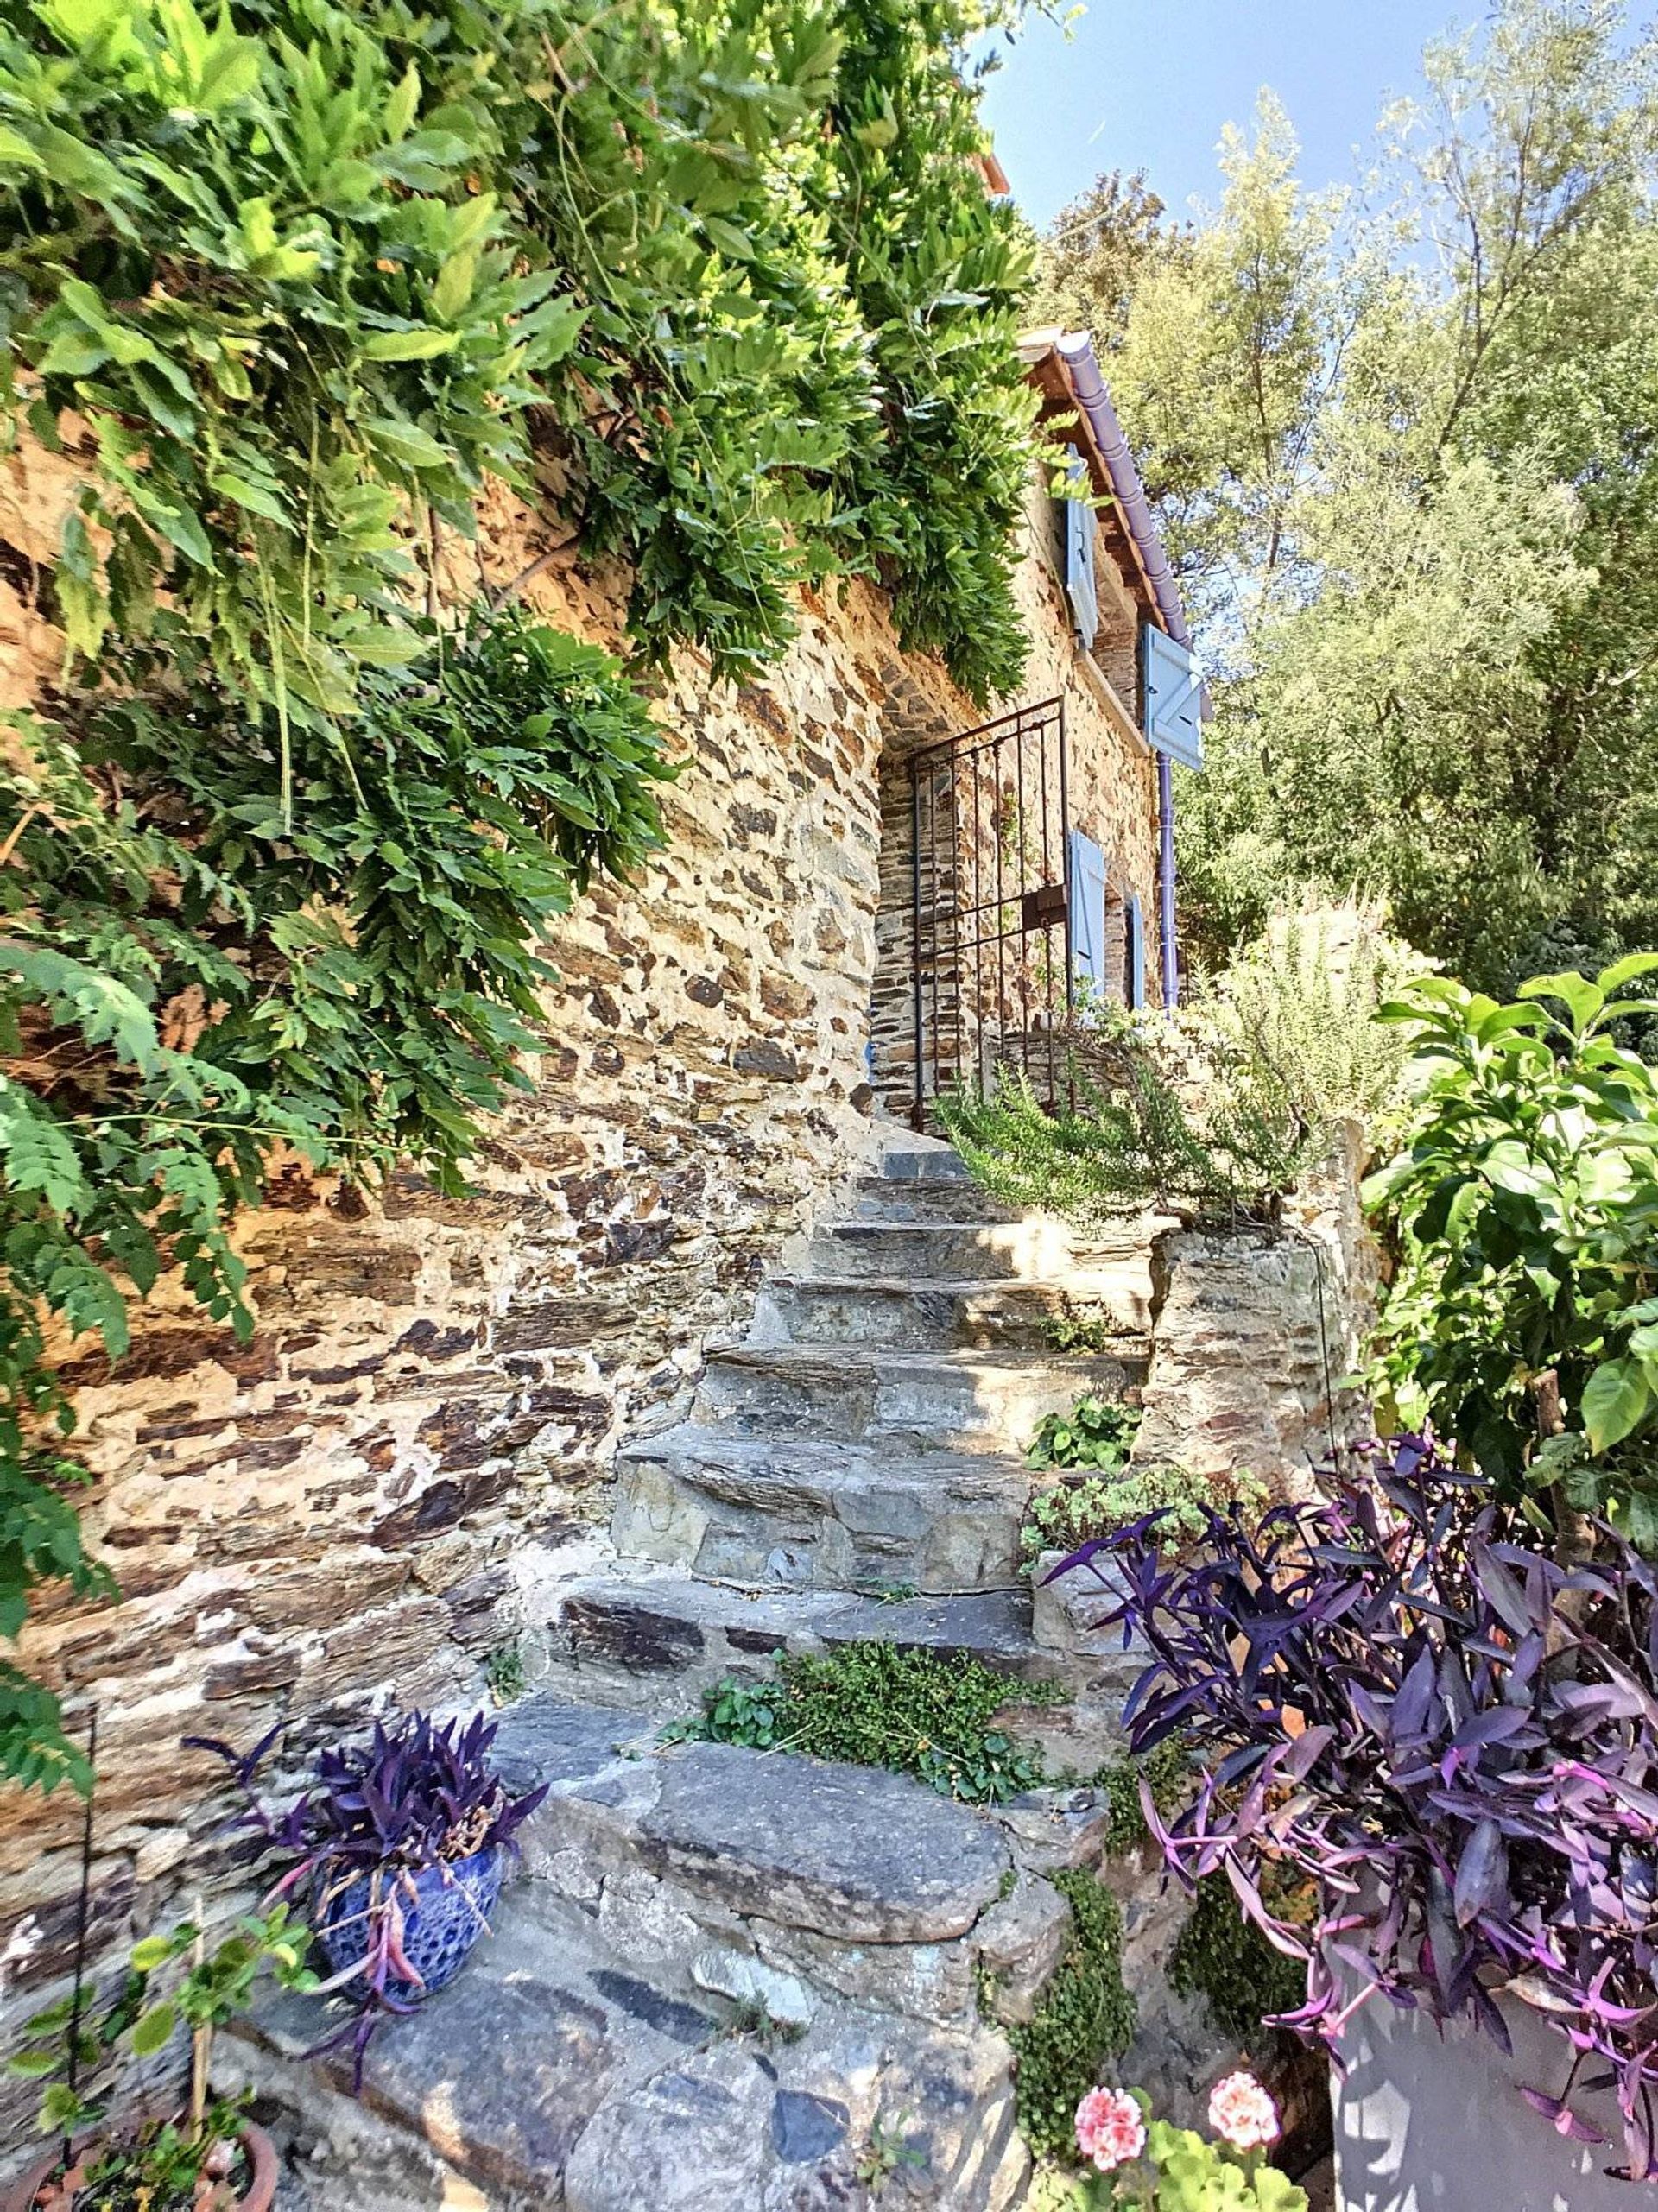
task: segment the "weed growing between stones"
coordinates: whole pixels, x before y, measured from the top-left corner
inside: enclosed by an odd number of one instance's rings
[[[1123,1332],[1113,1317],[1103,1305],[1070,1309],[1052,1318],[1046,1325],[1052,1349],[1062,1354],[1096,1354],[1106,1352]]]
[[[492,1702],[497,1708],[511,1704],[523,1695],[527,1687],[522,1653],[515,1642],[502,1646],[490,1654],[485,1665],[486,1677]]]
[[[1068,1412],[1053,1412],[1043,1419],[1028,1450],[1028,1462],[1034,1468],[1087,1468],[1104,1470],[1119,1469],[1126,1463],[1142,1419],[1142,1410],[1122,1402],[1085,1394]]]
[[[1017,1747],[993,1721],[1009,1703],[1046,1706],[1063,1702],[1065,1693],[1058,1684],[1017,1682],[971,1659],[876,1642],[848,1644],[824,1655],[774,1653],[779,1674],[766,1683],[746,1685],[729,1677],[705,1694],[703,1715],[669,1725],[663,1741],[705,1740],[803,1754],[912,1774],[948,1796],[970,1804],[1000,1803],[1047,1779],[1040,1755]]]
[[[1273,2033],[1262,2026],[1266,2017],[1298,2009],[1307,1998],[1305,1963],[1277,1952],[1243,1915],[1225,1874],[1216,1874],[1199,1882],[1193,1909],[1169,1957],[1169,1982],[1178,1995],[1203,1997],[1218,2026],[1247,2050],[1259,2050]]]
[[[1015,2086],[1018,2121],[1034,2157],[1069,2158],[1074,2155],[1073,2117],[1083,2095],[1098,2082],[1102,2070],[1127,2048],[1135,2031],[1138,2013],[1121,1974],[1122,1915],[1117,1899],[1087,1869],[1071,1869],[1053,1875],[1054,1885],[1071,1905],[1073,1919],[1072,1938],[1030,2021],[1004,2030],[1018,2061]]]

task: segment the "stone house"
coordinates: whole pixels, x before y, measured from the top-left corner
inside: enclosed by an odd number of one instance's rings
[[[1032,482],[1018,589],[1033,645],[1024,692],[990,727],[933,660],[901,650],[880,591],[856,581],[805,595],[795,645],[763,684],[715,688],[694,653],[678,656],[658,707],[684,771],[665,796],[667,846],[642,882],[598,887],[559,932],[535,1085],[500,1117],[461,1201],[402,1175],[375,1199],[290,1169],[239,1230],[261,1325],[244,1347],[162,1285],[120,1367],[72,1351],[90,1538],[120,1579],[120,1605],[47,1610],[25,1635],[24,1661],[100,1715],[95,1906],[100,1942],[143,1928],[184,1879],[212,1878],[218,1769],[179,1744],[196,1733],[248,1743],[286,1716],[298,1749],[388,1703],[476,1703],[490,1659],[539,1618],[547,1591],[592,1552],[617,1444],[681,1414],[708,1349],[747,1325],[763,1277],[872,1155],[883,1123],[922,1117],[935,1086],[1012,1055],[1040,1072],[1054,1021],[1078,987],[1155,1004],[1175,991],[1169,759],[1194,757],[1196,723],[1177,601],[1086,342],[1047,332],[1024,347],[1059,466],[1082,498],[1056,500],[1047,474]],[[67,1794],[0,1797],[0,1953],[15,1938],[9,2000],[28,2009],[66,1967],[81,1809]],[[491,586],[512,585],[553,620],[614,645],[624,581],[556,548],[554,521],[497,491],[485,509],[477,556]],[[28,562],[49,555],[60,493],[23,452],[0,470],[0,536]],[[0,565],[0,654],[13,699],[57,657],[52,634]],[[451,552],[457,602],[477,583],[471,548]]]

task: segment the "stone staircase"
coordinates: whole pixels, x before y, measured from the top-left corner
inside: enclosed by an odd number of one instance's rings
[[[981,2014],[980,1989],[993,1983],[998,2022],[1026,2019],[1069,1939],[1070,1909],[1045,1875],[1101,1862],[1110,1814],[1094,1791],[1059,1785],[982,1814],[892,1773],[714,1744],[661,1745],[658,1732],[724,1676],[764,1677],[775,1654],[870,1639],[975,1656],[1022,1684],[1063,1682],[1069,1702],[1009,1699],[1009,1728],[1042,1747],[1053,1770],[1090,1769],[1118,1742],[1117,1714],[1135,1665],[1108,1639],[1039,1639],[1017,1542],[1030,1481],[1022,1454],[1039,1419],[1087,1389],[1117,1394],[1144,1377],[1147,1261],[1132,1243],[1077,1250],[1051,1222],[1013,1218],[984,1201],[946,1147],[906,1138],[856,1190],[852,1217],[819,1228],[799,1269],[768,1283],[744,1343],[712,1354],[688,1421],[629,1444],[618,1463],[610,1551],[600,1570],[565,1583],[524,1646],[534,1693],[504,1716],[498,1748],[517,1782],[548,1784],[491,1937],[444,1998],[379,2035],[358,2101],[345,2095],[345,2061],[305,2058],[319,2032],[313,2000],[275,2001],[244,2032],[250,2070],[290,2151],[283,2212],[487,2207],[493,2212],[808,2212],[870,2205],[1003,2212],[1024,2202],[1029,2162],[1015,2126],[1010,2046]],[[1109,1314],[1117,1332],[1103,1351],[1061,1358],[1047,1324],[1081,1305]]]

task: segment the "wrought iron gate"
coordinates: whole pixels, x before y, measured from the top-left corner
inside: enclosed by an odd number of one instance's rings
[[[1067,1066],[1060,1027],[1073,1005],[1067,782],[1063,701],[1055,697],[920,750],[911,760],[914,1125],[923,1128],[933,1097],[959,1082],[990,1087],[1002,1066],[1021,1070],[1049,1109],[1059,1104]]]

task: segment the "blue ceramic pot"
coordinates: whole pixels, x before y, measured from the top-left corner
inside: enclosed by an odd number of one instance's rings
[[[447,1865],[424,1868],[414,1876],[414,1898],[405,1887],[400,1892],[404,1916],[402,1947],[405,1956],[421,1978],[421,1988],[395,1975],[386,1983],[390,1994],[405,2000],[427,1994],[452,1981],[482,1933],[497,1900],[504,1875],[505,1849],[498,1844]],[[315,1933],[332,1971],[337,1975],[362,1960],[368,1948],[367,1915],[371,1892],[371,1878],[364,1874],[332,1899],[320,1914]]]

